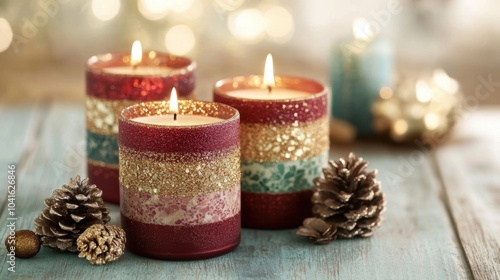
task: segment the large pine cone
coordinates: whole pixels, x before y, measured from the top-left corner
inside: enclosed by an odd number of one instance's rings
[[[368,163],[350,153],[347,160],[341,158],[337,161],[329,161],[329,168],[323,168],[324,178],[316,178],[313,196],[312,198],[314,215],[337,228],[336,236],[340,238],[351,238],[356,236],[367,237],[372,235],[374,229],[378,227],[383,219],[381,215],[385,210],[385,202],[380,183],[375,179],[377,171],[368,172],[364,171]]]
[[[94,185],[88,185],[88,178],[81,181],[78,175],[60,188],[54,191],[51,197],[45,199],[45,207],[35,220],[35,233],[41,236],[42,244],[45,246],[56,248],[63,251],[67,250],[73,252],[78,252],[76,241],[79,236],[89,227],[94,224],[105,224],[110,221],[109,210],[104,204],[102,197],[102,191]]]

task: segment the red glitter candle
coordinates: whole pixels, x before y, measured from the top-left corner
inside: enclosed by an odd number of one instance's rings
[[[310,79],[286,76],[275,76],[272,88],[264,82],[263,76],[247,76],[223,80],[216,83],[214,91],[214,101],[230,105],[240,111],[241,119],[242,223],[243,227],[272,229],[289,228],[299,226],[306,217],[311,216],[311,197],[314,178],[320,176],[322,167],[327,164],[329,150],[327,100],[327,91],[323,85]]]
[[[179,112],[175,121],[169,109],[170,102],[150,102],[138,104],[128,107],[120,113],[119,123],[120,191],[121,224],[127,235],[127,248],[137,254],[153,258],[175,260],[209,258],[225,253],[235,248],[240,243],[240,165],[239,114],[235,109],[223,104],[208,102],[184,100],[179,102]]]
[[[118,161],[118,114],[125,107],[141,102],[163,100],[167,99],[173,87],[177,89],[180,99],[194,99],[195,79],[194,73],[196,64],[187,58],[152,51],[148,52],[138,51],[142,56],[142,61],[134,63],[130,53],[105,54],[91,57],[88,61],[86,72],[86,93],[87,160],[88,176],[91,182],[103,190],[103,199],[108,202],[119,203]]]

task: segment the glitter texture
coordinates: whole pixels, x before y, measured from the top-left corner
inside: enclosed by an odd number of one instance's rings
[[[241,187],[243,191],[247,191],[263,193],[284,193],[311,189],[313,186],[313,179],[322,175],[320,170],[328,163],[328,152],[326,151],[316,157],[294,161],[282,162],[266,162],[262,163],[250,161],[242,161],[241,168],[242,172]]]
[[[277,88],[301,91],[311,95],[292,99],[266,100],[241,98],[228,95],[231,91],[250,89],[262,89],[262,76],[247,76],[223,80],[216,83],[214,91],[214,101],[229,105],[237,109],[241,115],[241,135],[242,187],[247,191],[242,192],[242,220],[244,226],[260,228],[281,228],[298,226],[310,213],[310,200],[311,190],[304,190],[313,186],[307,180],[321,172],[320,161],[324,161],[329,149],[329,130],[327,92],[324,86],[314,80],[287,76],[275,76]]]
[[[121,215],[121,225],[127,234],[127,249],[133,252],[150,258],[174,260],[190,260],[214,257],[233,250],[240,243],[241,214],[239,214],[228,219],[219,222],[194,226],[173,226],[150,224],[140,222],[129,219],[125,215]]]
[[[196,68],[196,64],[187,58],[161,53],[152,52],[146,53],[143,53],[143,60],[139,66],[148,66],[169,67],[171,70],[161,75],[155,75],[141,76],[114,74],[106,73],[105,69],[111,67],[126,67],[130,66],[130,53],[122,53],[98,55],[93,57],[88,60],[86,73],[87,89],[87,95],[110,100],[120,100],[147,101],[162,100],[168,97],[173,87],[176,87],[179,99],[185,99],[194,92],[195,84],[195,77],[194,72]]]
[[[276,125],[281,125],[314,121],[325,117],[328,109],[327,94],[327,90],[320,84],[312,80],[294,77],[284,76],[275,76],[277,88],[285,88],[310,93],[310,97],[299,98],[286,100],[269,100],[245,99],[229,96],[225,93],[235,90],[257,88],[261,88],[261,84],[262,76],[248,76],[246,77],[237,77],[232,79],[222,80],[216,83],[214,91],[214,101],[226,104],[238,109],[242,117],[241,118],[242,123],[258,123]]]
[[[201,153],[195,154],[168,154],[150,153],[146,154],[140,151],[120,147],[120,181],[123,188],[131,188],[151,194],[157,194],[173,196],[189,196],[226,190],[240,183],[240,156],[239,149],[234,149],[226,152],[211,152],[206,155]],[[213,154],[217,153],[217,158]]]
[[[242,191],[241,197],[242,215],[242,226],[246,227],[257,228],[272,229],[291,228],[299,226],[305,218],[312,216],[312,205],[311,200],[312,194],[312,190],[297,191],[297,192],[274,194],[258,193]]]
[[[122,224],[127,234],[128,248],[139,254],[156,258],[177,259],[192,259],[218,255],[233,249],[239,243],[240,229],[240,170],[239,113],[233,108],[226,105],[199,101],[179,101],[179,113],[221,118],[220,122],[190,126],[166,126],[146,124],[133,121],[136,117],[163,115],[168,113],[168,102],[150,102],[137,104],[125,109],[120,113],[119,124],[119,149],[121,210]],[[151,243],[151,238],[157,242]],[[220,232],[225,229],[230,231]]]
[[[126,100],[107,100],[88,96],[86,100],[86,123],[87,129],[95,133],[107,135],[118,135],[118,114],[123,108],[127,107],[136,103],[136,101]]]
[[[86,72],[86,113],[87,141],[87,151],[88,159],[106,164],[118,164],[118,146],[117,142],[118,126],[118,115],[123,108],[139,102],[155,100],[164,100],[168,98],[173,86],[177,91],[179,99],[186,99],[195,98],[195,74],[196,64],[187,58],[156,52],[144,52],[141,66],[150,66],[167,67],[171,70],[161,75],[127,75],[106,73],[106,68],[130,66],[130,53],[106,54],[92,57],[88,60]],[[113,202],[118,202],[118,190],[119,186],[115,170],[111,169],[110,174],[106,174],[107,168],[96,167],[89,171],[89,178],[91,183],[106,182],[106,186],[100,186],[104,191],[103,197],[107,202],[110,197]]]
[[[118,139],[117,135],[110,135],[96,134],[87,129],[87,158],[94,161],[98,161],[107,164],[118,164]]]
[[[120,195],[120,201],[125,205],[121,208],[122,214],[133,220],[151,224],[166,225],[197,225],[217,222],[225,220],[240,213],[240,189],[239,184],[226,190],[191,196],[180,197],[167,196],[156,194],[151,194],[133,189],[122,188]]]
[[[120,145],[126,147],[139,151],[148,151],[162,153],[201,153],[233,149],[237,146],[239,150],[240,140],[240,133],[239,114],[235,109],[223,104],[219,104],[211,102],[181,100],[179,103],[179,114],[194,115],[213,117],[223,119],[223,121],[205,125],[200,125],[185,127],[174,127],[166,128],[165,126],[140,123],[130,120],[134,118],[168,114],[169,102],[151,102],[138,104],[134,106],[129,107],[120,114],[120,135],[119,139]]]
[[[328,117],[324,117],[315,121],[302,123],[296,122],[290,125],[270,125],[254,123],[248,123],[242,122],[241,127],[241,148],[242,160],[246,161],[267,162],[273,162],[294,161],[318,156],[322,152],[329,149],[329,122]]]
[[[119,203],[119,188],[115,187],[119,185],[119,174],[118,165],[112,165],[87,159],[87,167],[88,177],[92,179],[92,184],[94,184],[104,192],[102,196],[105,201],[113,203]]]

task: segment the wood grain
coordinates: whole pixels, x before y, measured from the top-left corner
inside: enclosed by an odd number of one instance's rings
[[[465,119],[457,129],[453,138],[436,152],[436,160],[454,222],[459,234],[462,245],[466,253],[469,264],[476,279],[500,279],[500,130],[498,125],[500,121],[500,114],[495,111],[477,112]]]
[[[376,167],[389,205],[382,226],[370,239],[339,240],[325,246],[313,245],[308,240],[295,236],[295,230],[266,231],[262,230],[242,229],[242,243],[235,251],[214,259],[186,262],[175,262],[152,260],[135,255],[127,251],[118,261],[105,266],[94,266],[72,254],[45,248],[34,258],[25,260],[17,259],[15,276],[7,271],[6,254],[0,254],[0,278],[12,277],[23,278],[62,279],[81,278],[104,279],[112,278],[127,279],[145,278],[184,279],[378,279],[465,279],[473,277],[448,212],[440,182],[432,164],[433,157],[417,150],[370,143],[361,143],[348,147],[332,147],[330,157],[346,156],[352,150],[370,161],[369,170]],[[53,104],[40,125],[41,130],[30,151],[23,175],[19,177],[18,198],[18,229],[33,229],[33,220],[43,207],[43,198],[50,196],[53,190],[77,174],[85,174],[83,107]],[[3,144],[13,135],[12,141],[21,142],[36,128],[26,125],[34,118],[40,118],[29,109],[23,109],[24,113],[4,111],[0,110],[0,114],[22,116],[19,125],[9,127],[10,133],[0,133],[0,139]],[[6,156],[2,158],[1,164],[18,161],[25,147],[17,143],[17,149],[1,150]],[[119,222],[119,207],[111,205],[113,225]],[[0,220],[2,238],[6,237],[6,216],[2,213]]]

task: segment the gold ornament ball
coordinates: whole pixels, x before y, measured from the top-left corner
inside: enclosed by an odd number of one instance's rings
[[[40,239],[33,231],[29,230],[16,230],[14,236],[9,235],[5,241],[5,245],[8,252],[11,252],[11,247],[14,247],[15,256],[19,258],[30,258],[34,256],[39,252],[41,245]]]

